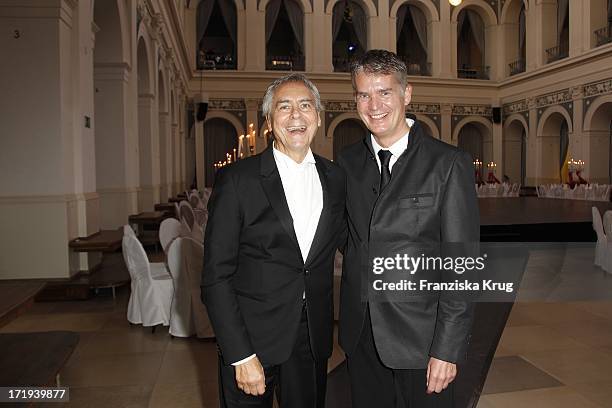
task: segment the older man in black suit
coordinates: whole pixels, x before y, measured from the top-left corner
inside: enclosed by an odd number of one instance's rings
[[[346,353],[351,384],[353,406],[357,408],[434,407],[453,407],[453,381],[457,372],[456,363],[465,355],[472,319],[472,306],[462,299],[439,298],[435,297],[420,301],[393,300],[378,302],[367,296],[372,267],[368,260],[375,252],[424,245],[439,246],[445,243],[473,243],[479,240],[478,205],[474,187],[472,161],[469,155],[426,134],[417,120],[405,118],[405,108],[411,100],[412,87],[407,83],[406,65],[393,53],[382,50],[371,50],[353,62],[351,72],[358,114],[371,133],[362,141],[346,148],[339,154],[338,163],[347,173],[347,208],[349,236],[344,258],[340,312],[340,343]]]
[[[331,354],[333,330],[333,258],[344,228],[345,194],[345,173],[335,164],[310,152],[310,145],[321,122],[319,114],[321,107],[319,92],[313,84],[301,74],[291,74],[275,81],[269,86],[263,100],[263,110],[270,130],[274,133],[274,143],[260,154],[240,161],[221,171],[217,178],[209,204],[209,214],[204,243],[203,297],[220,347],[219,365],[220,401],[222,407],[271,407],[275,388],[282,408],[323,407],[325,402],[327,360]]]

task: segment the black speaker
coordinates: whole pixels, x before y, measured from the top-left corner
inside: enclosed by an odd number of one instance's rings
[[[208,107],[208,103],[204,102],[202,103],[198,103],[197,113],[196,117],[198,121],[204,121],[207,113]]]
[[[493,107],[492,110],[492,115],[493,123],[498,124],[502,122],[502,118],[501,107]]]

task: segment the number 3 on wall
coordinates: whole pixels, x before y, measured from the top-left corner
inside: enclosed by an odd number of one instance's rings
[[[20,31],[18,30],[14,30],[14,39],[19,39],[20,37]]]

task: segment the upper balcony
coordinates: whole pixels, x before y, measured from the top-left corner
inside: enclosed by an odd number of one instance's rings
[[[612,23],[610,23],[606,26],[601,28],[594,31],[594,33],[596,37],[596,46],[600,46],[612,42]]]
[[[569,41],[563,41],[556,46],[546,49],[547,63],[551,63],[569,57]]]

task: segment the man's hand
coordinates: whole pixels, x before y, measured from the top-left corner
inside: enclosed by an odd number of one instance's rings
[[[235,366],[235,376],[238,388],[247,394],[254,395],[263,395],[265,391],[265,377],[263,368],[258,358],[254,357],[246,362],[239,365]]]
[[[430,394],[433,392],[439,393],[448,387],[449,384],[455,379],[457,371],[456,364],[437,359],[431,356],[427,368],[427,393]]]

